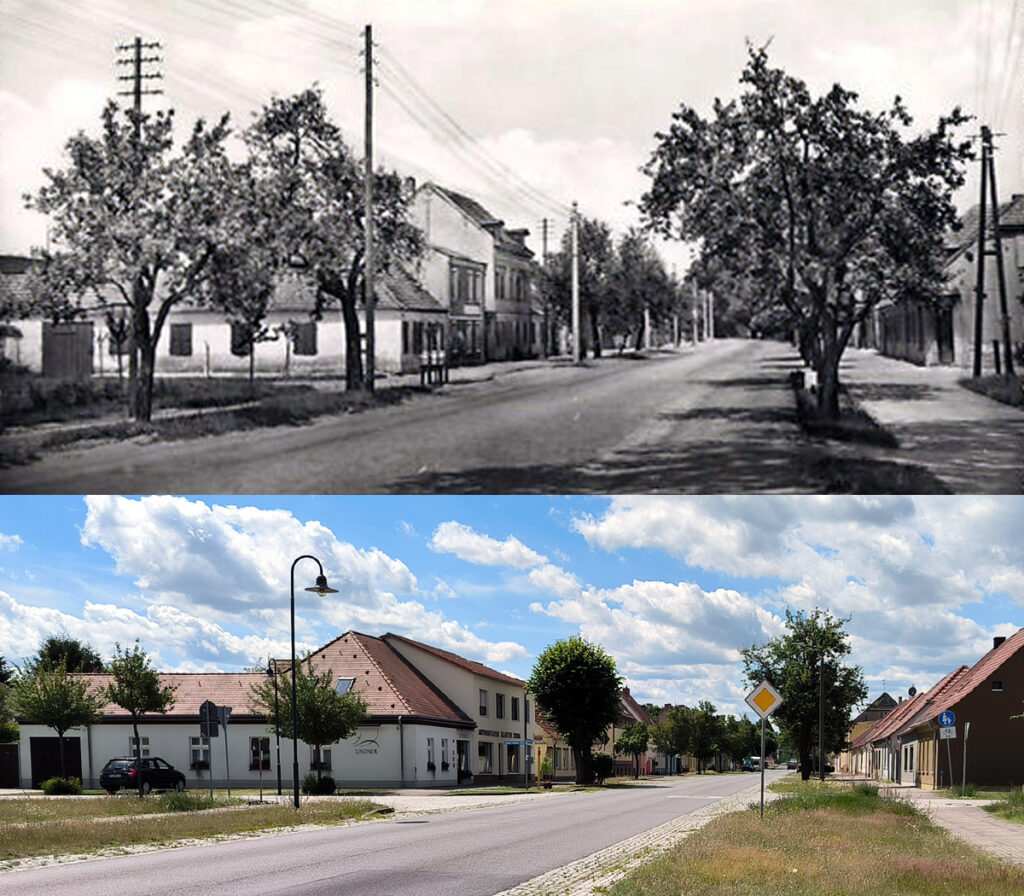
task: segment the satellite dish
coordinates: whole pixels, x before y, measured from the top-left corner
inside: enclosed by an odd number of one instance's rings
[[[916,687],[912,686],[911,686],[908,691],[910,697],[912,697],[916,695],[917,691]]]

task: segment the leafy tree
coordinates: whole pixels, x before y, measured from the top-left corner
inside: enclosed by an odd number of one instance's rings
[[[6,685],[10,683],[15,674],[15,669],[9,665],[3,656],[0,656],[0,685]]]
[[[227,115],[211,128],[199,119],[178,155],[173,155],[173,111],[137,117],[134,111],[120,112],[113,101],[102,112],[102,134],[97,139],[80,132],[67,142],[68,167],[62,170],[44,169],[48,182],[33,196],[25,196],[29,207],[51,216],[56,252],[36,250],[39,275],[35,288],[36,305],[56,319],[70,319],[82,311],[77,302],[91,295],[102,308],[116,303],[129,309],[133,344],[129,350],[130,411],[137,420],[150,420],[156,347],[169,312],[178,304],[198,295],[216,248],[245,242],[246,235],[238,225],[235,185],[241,168],[229,160],[223,147],[229,132]]]
[[[597,219],[581,218],[578,227],[578,262],[581,327],[580,347],[585,358],[588,341],[595,358],[601,356],[601,331],[612,294],[612,279],[615,268],[615,250],[610,225]],[[561,251],[550,255],[542,277],[542,290],[550,305],[567,325],[571,322],[571,272],[572,266],[571,233],[568,229],[563,236]]]
[[[649,225],[664,235],[702,241],[702,254],[737,272],[756,270],[764,299],[785,310],[799,331],[801,353],[818,372],[820,410],[838,416],[839,361],[855,329],[881,301],[913,297],[933,301],[943,292],[943,234],[957,219],[951,196],[964,182],[963,163],[972,156],[968,142],[956,143],[952,131],[967,120],[958,108],[939,120],[935,130],[909,140],[902,135],[912,120],[898,96],[889,110],[878,115],[856,108],[857,95],[835,84],[825,95],[814,98],[804,82],[769,64],[767,50],[751,48],[741,80],[746,92],[728,104],[717,100],[709,120],[684,104],[674,115],[669,132],[657,134],[658,145],[644,170],[653,180],[640,205]]]
[[[316,288],[318,316],[329,304],[340,303],[345,334],[346,388],[353,391],[364,387],[360,330],[357,305],[365,290],[363,264],[365,246],[363,196],[364,168],[344,141],[338,128],[328,117],[321,90],[315,86],[291,97],[275,98],[265,104],[245,134],[263,208],[267,211],[276,243],[276,256],[282,263],[309,273]],[[424,246],[422,233],[409,221],[408,212],[412,196],[397,173],[378,171],[373,178],[375,271],[385,272],[392,264],[417,258]]]
[[[100,654],[87,643],[82,642],[65,632],[49,636],[41,643],[35,657],[28,662],[29,668],[57,669],[62,668],[71,673],[95,673],[104,671],[104,664]]]
[[[175,704],[175,687],[162,685],[158,673],[150,666],[150,658],[136,640],[132,650],[122,650],[120,644],[115,644],[115,653],[109,664],[108,670],[114,680],[106,689],[106,696],[109,701],[123,708],[131,717],[137,758],[141,758],[141,742],[138,726],[144,716],[151,713],[166,714]],[[140,796],[142,783],[140,775]]]
[[[640,757],[647,752],[650,734],[647,726],[643,722],[637,721],[627,726],[614,744],[614,751],[618,753],[632,756],[634,765],[634,778],[638,779],[640,770]]]
[[[784,737],[796,747],[800,757],[802,778],[807,781],[811,772],[812,747],[816,739],[819,719],[820,679],[824,684],[825,728],[824,741],[825,751],[838,752],[844,747],[852,708],[861,703],[868,693],[860,667],[844,665],[839,661],[851,651],[844,627],[849,618],[836,618],[818,607],[811,614],[786,610],[787,634],[766,643],[741,650],[746,675],[752,686],[766,679],[780,692],[784,701],[773,714],[773,721],[778,724]]]
[[[675,288],[647,233],[638,229],[630,229],[616,244],[615,264],[610,279],[610,295],[606,310],[608,334],[621,336],[620,349],[624,348],[629,335],[635,336],[634,349],[642,349],[645,338],[645,327],[647,316],[654,325],[667,318],[676,301]]]
[[[651,739],[656,751],[665,755],[667,759],[676,756],[680,756],[688,752],[690,748],[690,723],[689,710],[684,706],[675,706],[664,711],[659,715],[654,716],[656,720],[651,729]]]
[[[331,668],[317,674],[310,664],[299,661],[296,667],[296,729],[298,738],[313,747],[317,757],[322,756],[322,748],[350,737],[367,718],[367,704],[362,695],[351,691],[339,694],[335,688],[335,678]],[[270,731],[290,740],[293,736],[290,695],[290,670],[284,669],[278,681],[278,704],[279,716],[275,714],[275,687],[273,678],[268,678],[250,690],[256,708],[268,721]],[[317,763],[317,780],[321,779],[321,766]]]
[[[709,760],[713,759],[718,750],[720,734],[720,721],[716,713],[716,707],[710,702],[705,700],[699,702],[698,707],[688,710],[690,733],[690,752],[697,761],[697,774],[703,773]]]
[[[527,684],[527,690],[534,695],[537,707],[564,738],[572,751],[576,767],[576,783],[585,784],[592,781],[591,748],[611,724],[619,719],[621,710],[621,679],[617,672],[614,660],[599,646],[589,643],[578,635],[555,642],[539,655]]]
[[[68,730],[100,722],[103,696],[90,692],[89,682],[78,674],[70,672],[61,665],[51,667],[35,666],[13,680],[9,697],[11,710],[23,723],[38,724],[54,729],[58,735],[60,776],[67,777],[64,750],[64,735]]]

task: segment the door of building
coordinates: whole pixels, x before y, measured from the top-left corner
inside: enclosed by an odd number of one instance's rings
[[[19,751],[17,743],[2,743],[0,747],[0,788],[8,789],[21,787],[19,765]]]
[[[36,789],[47,779],[60,776],[60,760],[59,737],[30,737],[31,787]],[[65,768],[63,773],[68,777],[82,778],[81,746],[79,737],[64,737]]]
[[[86,321],[58,324],[44,322],[43,327],[42,359],[43,376],[81,381],[90,379],[92,371],[93,323]]]

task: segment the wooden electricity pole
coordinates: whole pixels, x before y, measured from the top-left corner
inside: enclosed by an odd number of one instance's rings
[[[366,368],[365,381],[366,387],[370,392],[374,392],[375,366],[375,321],[373,193],[373,101],[372,24],[365,26],[364,48],[365,60],[365,125],[364,129],[365,145],[364,202],[365,263],[364,282],[365,286]]]
[[[579,259],[578,209],[575,201],[572,206],[571,229],[571,291],[572,339],[573,359],[574,363],[580,363],[583,359],[581,353],[582,343],[580,329]]]

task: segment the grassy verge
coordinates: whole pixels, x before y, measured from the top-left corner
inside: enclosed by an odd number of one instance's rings
[[[1017,407],[1024,407],[1024,380],[1019,376],[1007,377],[995,374],[977,378],[965,378],[958,381],[960,386],[986,396],[1002,403]]]
[[[1024,791],[1018,788],[1012,789],[1007,793],[993,794],[986,795],[998,799],[1000,801],[984,807],[986,811],[1008,820],[1024,825]]]
[[[169,794],[165,797],[149,799],[46,800],[31,798],[0,801],[0,861],[11,861],[45,855],[87,854],[98,850],[167,843],[187,839],[216,837],[305,824],[332,824],[361,819],[386,810],[367,800],[322,800],[307,802],[296,812],[290,805],[243,805],[218,801],[211,805],[205,796]]]
[[[1008,866],[948,836],[907,803],[880,797],[877,788],[867,785],[843,785],[806,782],[785,785],[790,795],[767,805],[763,821],[756,807],[716,819],[672,850],[617,883],[609,892],[614,896],[677,896],[681,893],[705,896],[763,896],[891,896],[896,893],[942,896],[1004,896],[1024,894],[1024,870]]]
[[[950,490],[937,476],[921,466],[876,458],[829,454],[813,463],[811,472],[823,485],[823,490],[830,493],[865,494],[947,494]],[[838,419],[829,418],[819,412],[813,395],[806,390],[794,388],[797,416],[800,427],[806,435],[845,444],[858,444],[895,450],[899,447],[898,438],[857,406],[845,391],[841,392],[841,413]]]

